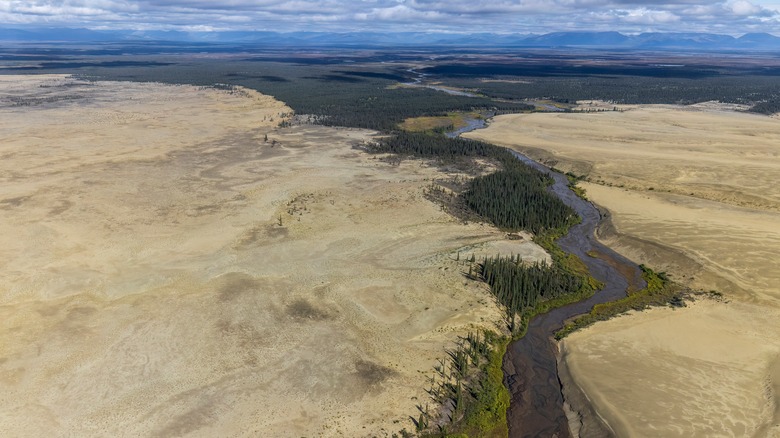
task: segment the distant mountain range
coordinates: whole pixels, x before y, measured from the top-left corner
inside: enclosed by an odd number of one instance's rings
[[[627,35],[616,32],[556,32],[544,34],[494,34],[486,33],[464,34],[405,32],[389,33],[367,32],[288,32],[240,31],[214,32],[149,31],[135,31],[129,30],[107,31],[78,28],[49,28],[27,29],[0,28],[0,42],[58,42],[79,43],[102,42],[137,42],[150,41],[185,43],[250,44],[255,45],[312,47],[317,46],[350,47],[448,46],[455,47],[537,47],[541,48],[566,47],[660,50],[665,49],[698,50],[743,50],[780,51],[780,37],[765,33],[750,33],[737,38],[727,35],[703,33],[647,33]]]

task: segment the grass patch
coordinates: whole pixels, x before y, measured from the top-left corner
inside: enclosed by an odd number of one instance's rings
[[[448,131],[454,129],[454,125],[452,121],[449,117],[441,116],[427,116],[423,117],[419,117],[407,119],[398,126],[405,131],[416,132],[426,132],[430,131],[441,132]]]
[[[631,293],[623,299],[595,305],[590,313],[580,316],[569,322],[555,334],[556,339],[562,339],[572,332],[588,326],[598,321],[603,321],[632,310],[640,311],[653,306],[661,306],[670,305],[674,307],[685,307],[683,288],[668,279],[664,272],[656,272],[643,265],[639,265],[643,277],[647,283],[647,287],[639,291]]]
[[[587,195],[585,189],[579,186],[578,187],[578,183],[586,177],[580,176],[574,174],[570,172],[566,172],[565,175],[567,178],[569,183],[568,184],[569,189],[577,196],[583,200],[588,201]]]
[[[577,196],[582,199],[587,201],[588,199],[585,189],[582,188],[577,185],[569,185],[570,190]]]
[[[603,287],[602,283],[591,277],[588,269],[584,262],[575,255],[566,252],[554,241],[568,233],[569,228],[581,222],[581,218],[575,215],[569,219],[565,226],[547,231],[536,235],[534,241],[548,252],[553,260],[553,263],[557,264],[566,271],[579,276],[589,277],[585,283],[596,289]]]

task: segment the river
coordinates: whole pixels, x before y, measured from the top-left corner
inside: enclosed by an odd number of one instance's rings
[[[463,127],[456,130],[445,133],[446,137],[453,138],[458,137],[460,134],[482,128],[486,126],[486,118],[466,118],[465,120],[467,124]],[[491,118],[491,115],[486,116]]]
[[[420,73],[413,69],[408,69],[407,72],[416,75],[411,82],[403,82],[402,85],[412,87],[426,88],[446,93],[452,95],[468,97],[484,97],[477,94],[470,92],[441,86],[433,85],[424,82],[425,78],[428,74]],[[541,101],[529,99],[519,101],[508,99],[494,99],[497,101],[513,103],[519,102],[534,106],[537,110],[551,112],[563,112],[567,110],[556,106],[552,104]],[[484,122],[482,126],[462,128],[458,130],[447,133],[446,135],[451,138],[456,137],[462,133],[471,131],[479,128],[484,127]]]
[[[415,75],[416,75],[412,82],[405,82],[401,85],[412,87],[426,88],[446,93],[452,95],[468,97],[480,97],[476,94],[451,88],[423,83],[423,79],[428,75],[418,72],[413,69],[409,69],[406,71]]]
[[[646,286],[637,265],[596,240],[595,231],[602,219],[598,210],[593,204],[578,197],[568,188],[568,180],[565,175],[555,172],[521,154],[514,152],[517,158],[530,166],[550,175],[556,182],[549,188],[582,217],[582,222],[570,229],[568,234],[560,238],[557,242],[563,250],[576,255],[586,264],[592,276],[605,284],[604,288],[585,300],[555,309],[532,320],[524,337],[510,344],[504,359],[505,382],[510,390],[511,400],[508,415],[510,437],[570,437],[569,423],[563,407],[564,400],[558,375],[557,360],[558,349],[553,334],[570,318],[587,312],[596,304],[612,301],[624,297],[629,284],[639,289]],[[586,253],[599,256],[593,258]]]
[[[570,229],[568,234],[557,241],[561,248],[578,256],[588,267],[592,276],[606,285],[589,299],[555,309],[532,320],[524,337],[510,344],[504,359],[505,381],[511,393],[511,400],[508,416],[511,437],[570,437],[568,420],[563,408],[563,397],[557,369],[557,345],[551,336],[571,317],[588,312],[594,305],[625,297],[629,284],[639,289],[646,286],[637,265],[596,240],[595,231],[602,217],[594,205],[576,196],[568,187],[568,180],[565,175],[555,172],[524,156],[516,153],[520,160],[533,167],[552,176],[556,182],[550,189],[582,217],[582,222]],[[595,257],[588,256],[588,252],[599,255]]]

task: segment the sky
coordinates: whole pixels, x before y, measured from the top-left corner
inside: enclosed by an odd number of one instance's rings
[[[766,32],[780,36],[780,0],[677,0],[673,1],[601,0],[369,0],[362,1],[316,0],[0,0],[0,27],[80,27],[94,29],[178,30],[193,31],[255,30],[284,32],[293,31],[422,31],[468,33],[541,33],[582,30],[612,30],[628,33],[653,31],[668,32],[708,32],[738,36],[750,32]]]

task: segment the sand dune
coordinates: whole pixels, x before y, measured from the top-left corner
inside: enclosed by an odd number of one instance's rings
[[[425,385],[434,364],[454,339],[475,327],[495,327],[501,316],[481,283],[467,281],[454,255],[493,245],[536,259],[547,255],[531,242],[504,242],[504,235],[486,226],[460,224],[423,197],[423,188],[440,172],[417,161],[393,165],[352,148],[372,132],[309,126],[275,128],[289,107],[248,90],[224,91],[183,86],[79,81],[59,76],[0,77],[4,92],[0,114],[0,229],[0,429],[7,436],[380,436],[413,426],[407,417],[428,400]]]
[[[728,304],[710,301],[699,301],[681,311],[654,309],[611,320],[574,334],[561,343],[562,360],[597,410],[619,436],[655,437],[772,436],[780,431],[775,417],[778,357],[779,353],[777,335],[780,331],[780,312],[775,308],[763,308],[733,301]]]
[[[561,169],[586,176],[589,182],[582,184],[591,200],[608,210],[610,222],[601,230],[600,239],[634,260],[668,272],[672,278],[697,289],[721,291],[725,298],[722,302],[701,302],[681,310],[656,309],[601,323],[570,336],[561,345],[562,363],[599,413],[620,436],[765,436],[780,433],[780,375],[780,273],[780,189],[780,121],[775,118],[736,112],[713,104],[690,107],[662,106],[622,106],[623,112],[511,115],[496,117],[488,128],[468,135],[514,148]]]
[[[473,138],[482,138],[525,151],[532,157],[580,175],[588,175],[590,181],[641,191],[650,190],[673,193],[753,208],[780,210],[780,193],[774,185],[780,177],[780,124],[777,119],[753,114],[682,107],[654,106],[627,107],[624,112],[608,112],[592,114],[573,113],[510,115],[495,117],[488,129],[475,131],[467,135]]]

